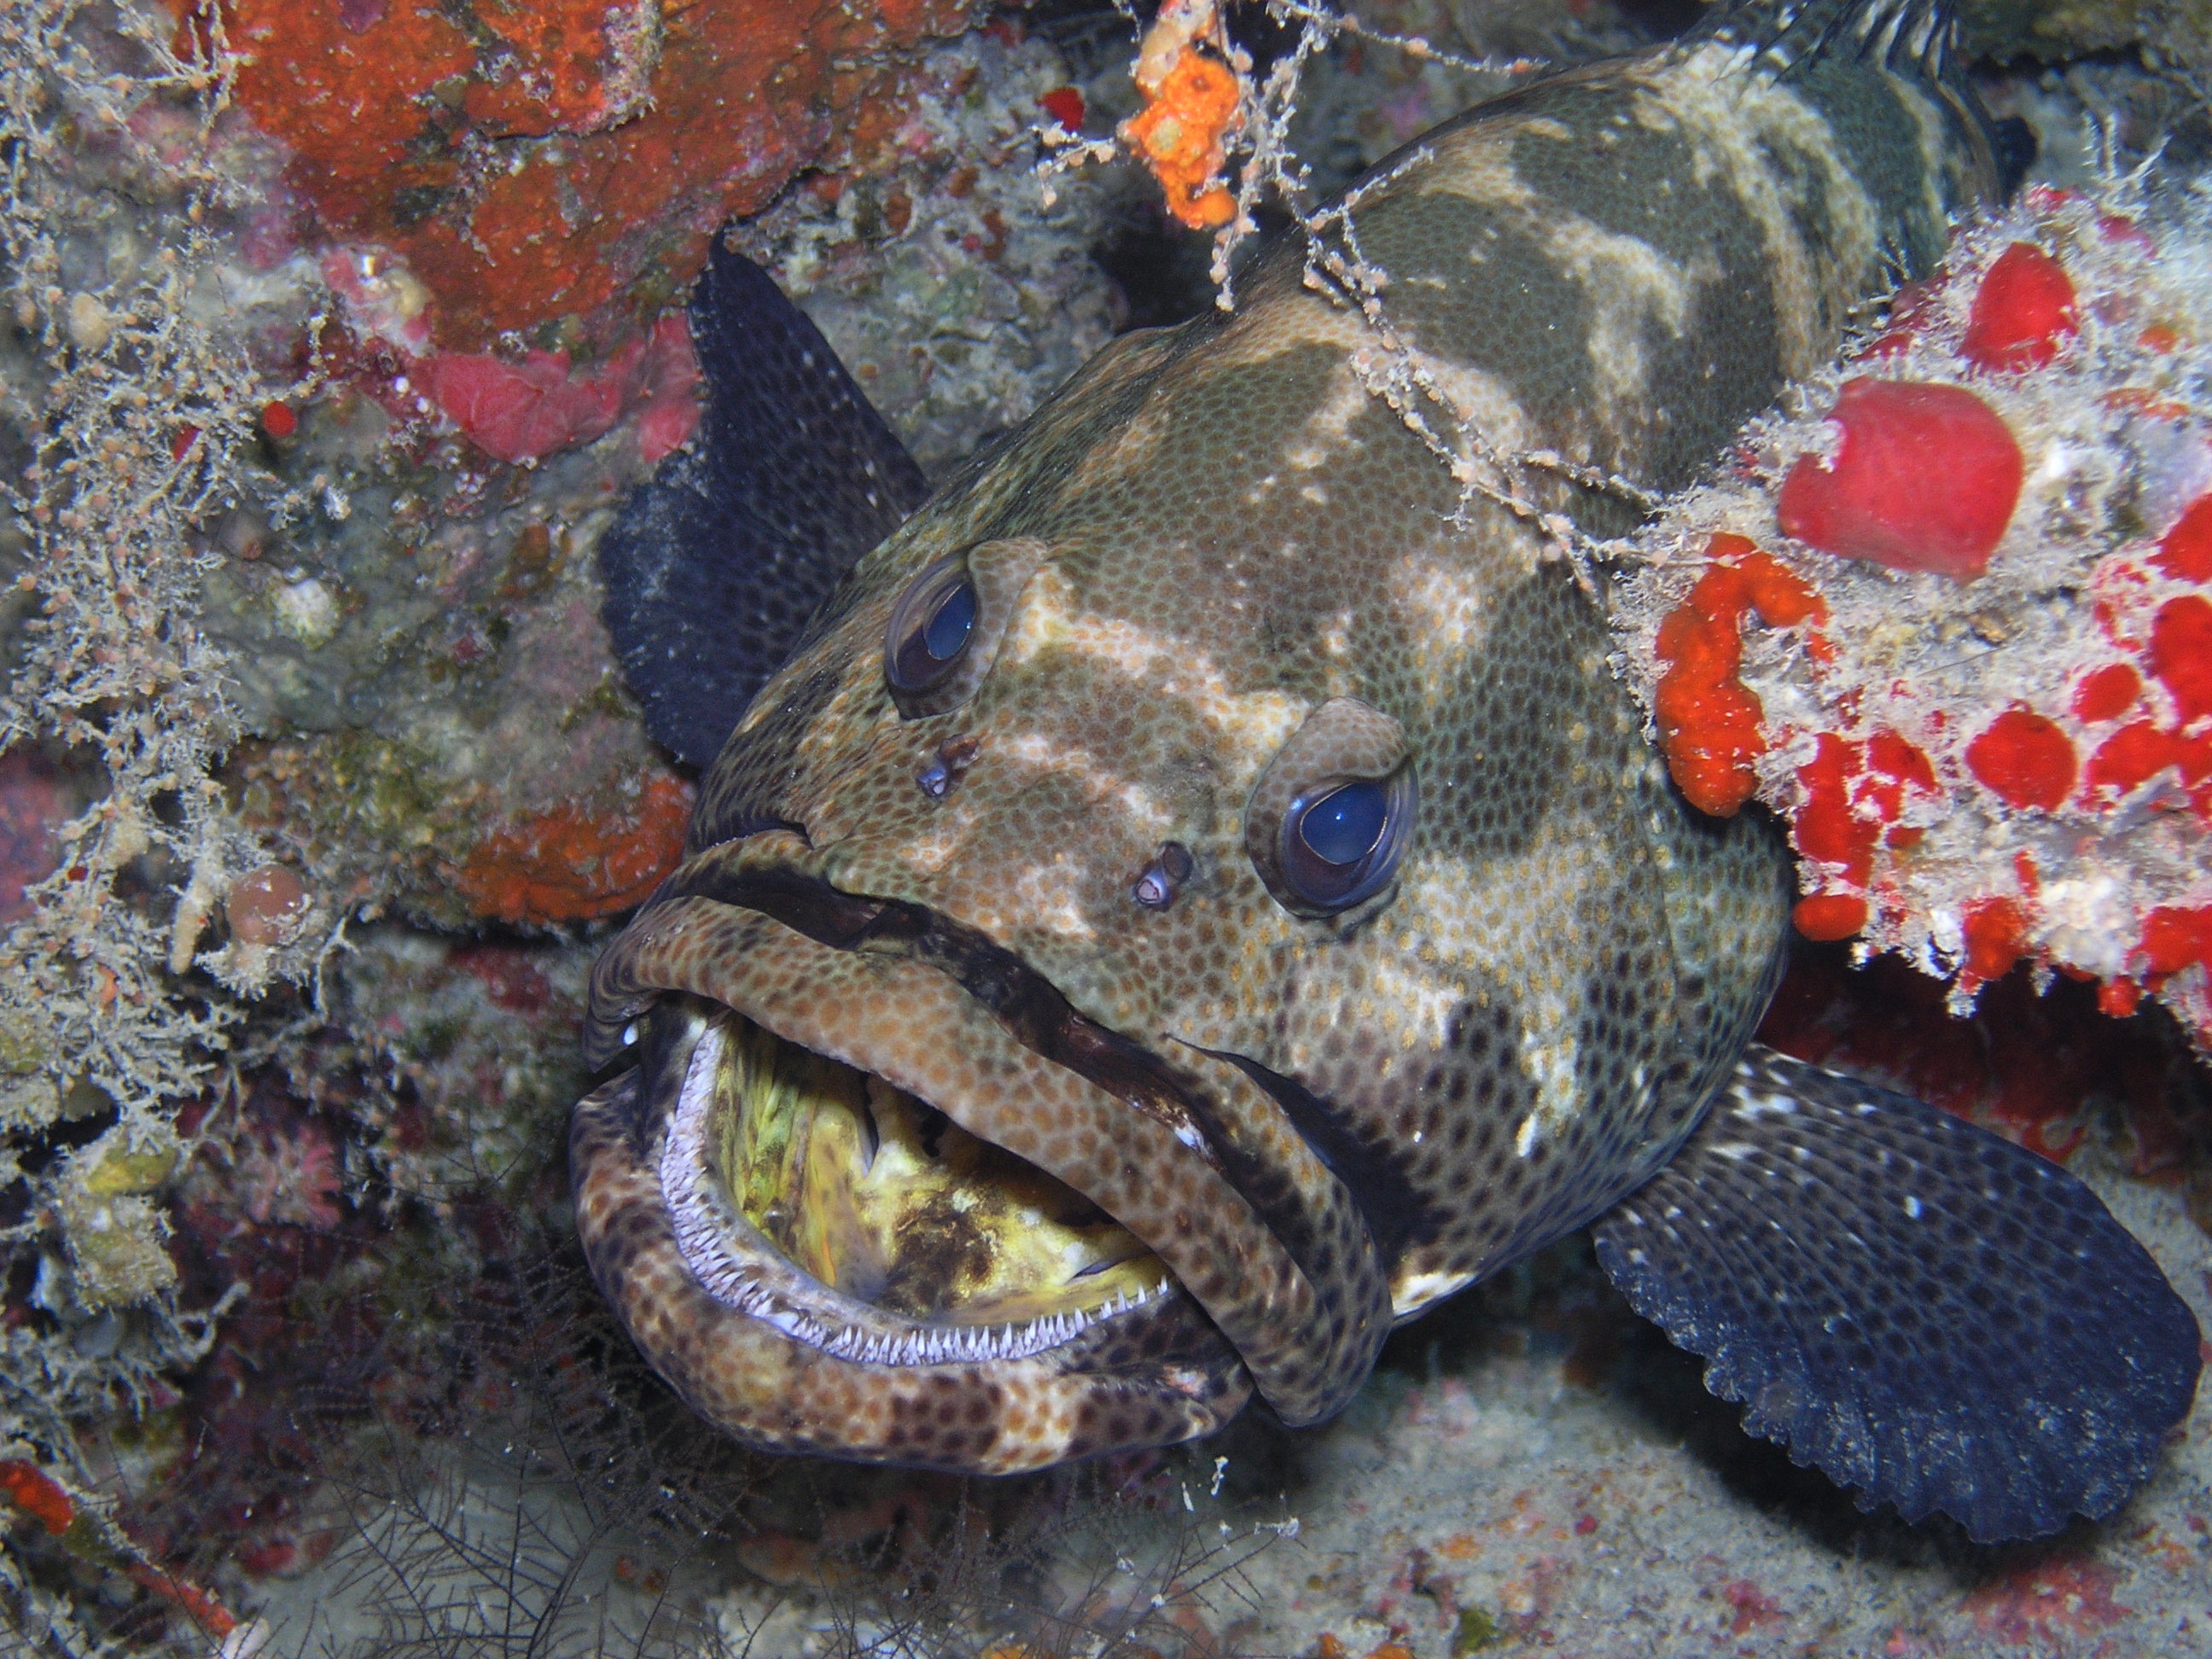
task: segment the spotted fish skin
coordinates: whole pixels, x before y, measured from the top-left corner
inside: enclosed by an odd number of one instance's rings
[[[1784,848],[1763,820],[1705,818],[1674,793],[1607,660],[1608,637],[1559,547],[1568,535],[1616,533],[1712,459],[1744,419],[1828,359],[1868,298],[1933,264],[1951,221],[1994,187],[1980,122],[1944,68],[1936,12],[1905,0],[1749,6],[1677,44],[1531,82],[1430,133],[1353,189],[1328,246],[1278,246],[1243,283],[1236,313],[1118,340],[1012,436],[865,556],[744,715],[704,783],[684,865],[600,963],[587,1047],[595,1064],[646,1057],[579,1109],[573,1154],[586,1252],[649,1358],[708,1417],[759,1443],[993,1472],[1203,1432],[1255,1390],[1290,1424],[1326,1419],[1357,1391],[1392,1324],[1592,1219],[1652,1177],[1690,1134],[1745,1048],[1772,988],[1790,895]],[[1086,1196],[1158,1254],[1179,1288],[1108,1365],[1069,1347],[948,1371],[912,1332],[865,1360],[828,1358],[724,1298],[715,1335],[687,1314],[680,1341],[641,1286],[683,1279],[647,1172],[667,1143],[686,1063],[718,1007],[898,1086]],[[1396,769],[1418,777],[1419,814],[1388,887],[1334,915],[1287,904],[1271,848],[1301,784]],[[915,582],[958,559],[976,606],[958,673],[918,704],[887,684],[886,632]]]

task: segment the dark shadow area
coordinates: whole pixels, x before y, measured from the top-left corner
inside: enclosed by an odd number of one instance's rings
[[[1234,1659],[1261,1619],[1243,1564],[1276,1544],[1280,1507],[1257,1495],[1209,1493],[1213,1444],[1130,1455],[1012,1479],[972,1479],[753,1453],[703,1425],[641,1362],[597,1291],[562,1216],[560,1167],[495,1174],[456,1147],[451,1183],[434,1200],[340,1185],[335,1170],[359,1126],[299,1099],[264,1073],[228,1105],[223,1157],[195,1167],[181,1186],[175,1243],[186,1306],[220,1300],[227,1310],[210,1352],[154,1404],[171,1450],[149,1459],[143,1425],[109,1433],[100,1445],[122,1547],[32,1528],[9,1539],[27,1581],[95,1613],[90,1631],[126,1650],[209,1652],[244,1630],[264,1659],[781,1659],[800,1650],[881,1659],[969,1659],[1012,1641],[1035,1659]],[[60,1656],[77,1650],[0,1584],[0,1632]]]
[[[1212,238],[1208,234],[1189,231],[1173,222],[1156,201],[1123,191],[1116,198],[1115,215],[1091,257],[1115,283],[1122,301],[1115,318],[1117,331],[1170,326],[1204,313],[1213,306],[1213,289],[1210,271]]]

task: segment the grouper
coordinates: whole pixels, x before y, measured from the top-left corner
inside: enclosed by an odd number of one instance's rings
[[[1766,817],[1706,817],[1681,799],[1616,676],[1583,551],[1632,527],[1944,247],[1950,225],[1998,190],[1986,122],[1948,57],[1948,17],[1925,0],[1763,0],[1647,51],[1522,82],[1401,149],[1242,273],[1233,311],[1117,339],[1019,427],[933,491],[812,328],[756,268],[718,246],[690,304],[709,395],[699,437],[629,502],[600,547],[609,625],[654,734],[703,773],[684,860],[596,965],[586,1047],[602,1082],[573,1113],[575,1218],[595,1279],[651,1366],[706,1420],[757,1446],[952,1471],[1003,1473],[1207,1434],[1258,1397],[1286,1425],[1323,1423],[1352,1399],[1394,1326],[1579,1228],[1630,1303],[1695,1354],[1753,1431],[1910,1520],[1942,1510],[1981,1540],[2038,1534],[2124,1503],[2191,1406],[2200,1364],[2196,1322],[2148,1254],[2074,1175],[1936,1109],[1753,1045],[1781,962],[1792,891],[1786,845]]]

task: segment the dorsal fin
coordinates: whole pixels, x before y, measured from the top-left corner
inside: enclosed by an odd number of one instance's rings
[[[1933,78],[1946,71],[1955,32],[1951,0],[1753,0],[1731,9],[1698,31],[1710,38],[1753,46],[1771,67],[1782,75],[1838,50],[1878,58],[1893,70],[1911,68]]]

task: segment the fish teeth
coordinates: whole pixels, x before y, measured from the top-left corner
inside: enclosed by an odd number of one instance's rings
[[[1092,1326],[1146,1304],[1164,1292],[1162,1286],[1118,1287],[1095,1308],[1062,1310],[1025,1322],[945,1326],[921,1324],[892,1331],[833,1321],[793,1302],[793,1287],[777,1288],[773,1273],[732,1245],[729,1232],[747,1231],[697,1176],[705,1165],[703,1125],[712,1084],[725,1045],[720,1030],[709,1024],[695,1048],[660,1162],[662,1187],[680,1250],[703,1288],[726,1306],[763,1322],[796,1341],[848,1362],[880,1367],[1025,1358],[1067,1343]]]

